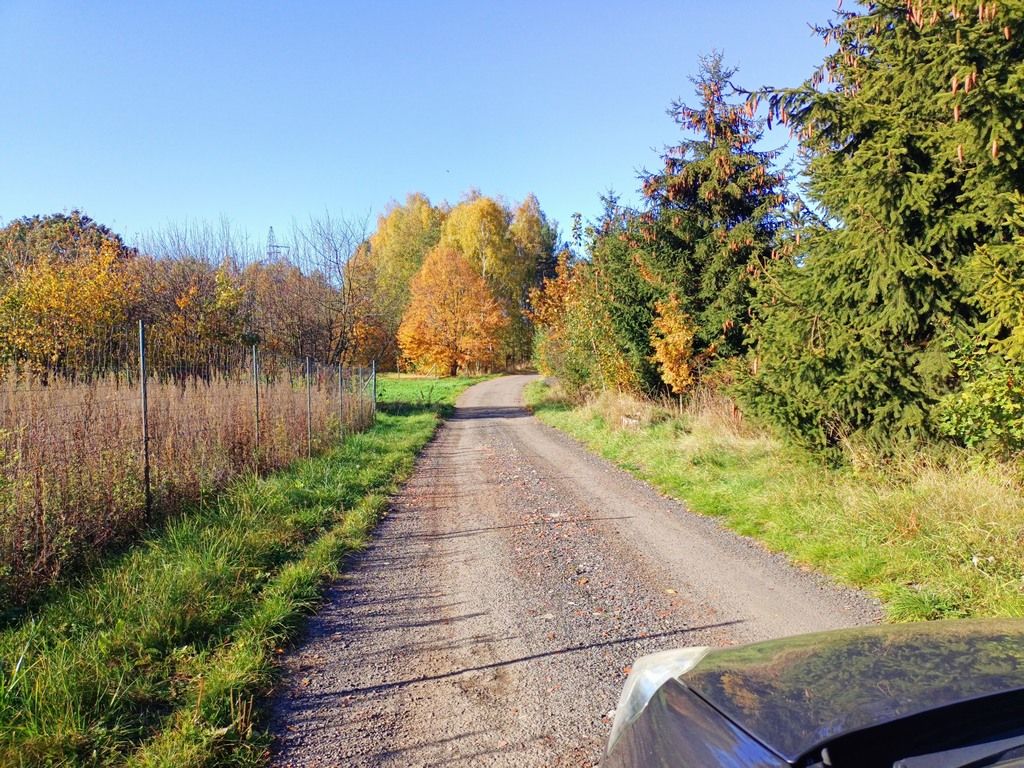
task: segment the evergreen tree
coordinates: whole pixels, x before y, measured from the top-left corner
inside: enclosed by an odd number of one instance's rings
[[[1014,191],[1024,189],[1021,118],[1024,113],[1024,54],[1021,3],[914,0],[907,2],[861,2],[858,10],[841,12],[818,33],[833,49],[817,73],[797,89],[768,91],[771,116],[790,125],[802,142],[810,200],[821,219],[796,233],[793,254],[768,272],[754,334],[753,375],[744,387],[746,398],[761,414],[817,445],[829,444],[855,432],[883,440],[928,435],[934,428],[930,417],[936,402],[957,383],[948,352],[953,336],[974,333],[986,320],[971,290],[967,267],[980,246],[1010,242],[1013,234],[1006,223]]]
[[[1015,213],[1006,221],[1014,232],[1014,241],[980,248],[967,266],[968,284],[984,317],[984,323],[975,335],[950,346],[958,380],[958,390],[940,402],[936,415],[938,430],[962,444],[979,447],[1006,455],[1024,450],[1024,196],[1017,195]]]
[[[594,287],[607,317],[612,345],[620,362],[620,369],[630,371],[630,375],[620,377],[620,385],[628,382],[628,389],[651,392],[661,383],[652,361],[653,351],[650,340],[650,331],[654,318],[654,309],[659,293],[638,271],[634,252],[632,231],[638,226],[637,214],[620,206],[615,196],[610,194],[602,198],[604,209],[601,219],[589,231],[589,249]]]
[[[770,168],[778,153],[756,150],[764,125],[745,104],[729,102],[734,71],[724,66],[720,53],[701,59],[699,76],[693,80],[700,101],[697,108],[674,102],[668,112],[685,131],[696,134],[665,151],[663,172],[644,174],[642,191],[647,205],[641,212],[623,208],[612,194],[603,199],[605,210],[598,222],[588,229],[589,275],[594,284],[589,289],[601,304],[603,335],[617,386],[650,393],[669,384],[677,393],[693,384],[710,360],[742,354],[755,279],[770,257],[785,197],[779,190],[782,177]]]
[[[665,151],[662,171],[645,175],[642,188],[647,212],[638,218],[633,235],[634,255],[641,274],[664,301],[692,317],[694,324],[693,354],[706,359],[736,356],[746,349],[746,331],[755,277],[769,259],[783,201],[781,175],[771,169],[779,153],[755,149],[763,134],[763,123],[746,104],[729,101],[735,71],[725,66],[721,53],[701,58],[698,76],[693,81],[698,99],[697,107],[675,101],[668,112],[684,131],[693,135]]]
[[[577,220],[574,239],[578,245],[585,245],[588,259],[572,260],[568,248],[561,252],[554,274],[530,292],[530,318],[535,329],[534,359],[542,373],[557,376],[569,395],[582,398],[608,388],[641,393],[658,386],[659,379],[651,361],[650,331],[655,294],[650,284],[639,276],[628,242],[628,232],[634,213],[619,206],[617,198],[611,193],[603,198],[604,210],[598,221],[585,227]]]

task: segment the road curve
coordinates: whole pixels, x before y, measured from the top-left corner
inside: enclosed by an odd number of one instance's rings
[[[533,418],[521,406],[521,389],[531,377],[512,376],[481,383],[462,394],[454,414],[420,457],[416,471],[377,530],[373,544],[331,589],[303,644],[285,659],[285,676],[272,705],[273,765],[283,766],[592,766],[599,760],[626,667],[637,655],[683,645],[724,645],[878,621],[879,607],[859,593],[839,588],[671,501]]]

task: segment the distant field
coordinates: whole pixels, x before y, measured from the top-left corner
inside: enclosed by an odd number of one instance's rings
[[[454,404],[455,399],[469,384],[484,380],[488,377],[467,378],[461,377],[440,379],[435,377],[407,374],[386,374],[378,378],[378,396],[382,403],[382,408],[390,412],[426,407],[448,406]]]
[[[527,400],[540,419],[582,441],[588,447],[701,513],[718,517],[731,529],[760,540],[770,549],[786,553],[796,563],[821,570],[844,583],[863,588],[882,598],[891,620],[902,621],[968,616],[1024,616],[1024,493],[1011,467],[948,452],[937,458],[916,455],[881,466],[830,468],[812,456],[741,424],[727,402],[706,402],[684,413],[611,395],[583,407],[572,407],[545,383],[529,386]]]
[[[266,744],[260,732],[258,698],[270,683],[273,658],[318,600],[323,580],[339,573],[346,553],[363,547],[392,490],[411,471],[415,457],[459,392],[476,379],[435,380],[382,377],[378,385],[382,401],[376,425],[316,458],[299,461],[283,473],[238,481],[214,501],[198,506],[72,586],[59,589],[42,608],[0,633],[0,766],[93,765],[184,766],[261,764]]]

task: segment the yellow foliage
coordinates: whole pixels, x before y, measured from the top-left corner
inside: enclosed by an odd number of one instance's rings
[[[528,291],[533,284],[539,266],[550,247],[546,241],[545,221],[536,198],[530,195],[513,213],[501,201],[475,193],[455,207],[449,214],[442,229],[440,244],[453,249],[462,255],[484,279],[509,319],[509,323],[501,341],[505,352],[515,359],[523,359],[528,356],[532,333],[523,312]]]
[[[508,231],[509,221],[507,211],[494,199],[483,196],[476,196],[459,204],[449,214],[442,227],[440,245],[460,253],[492,287],[499,282],[508,285],[515,257],[515,248]]]
[[[404,357],[416,368],[442,374],[453,375],[471,365],[487,367],[493,365],[498,354],[500,333],[505,329],[508,319],[492,295],[482,277],[478,275],[468,261],[452,249],[439,246],[430,251],[410,285],[411,300],[398,332],[398,341]]]
[[[663,382],[670,386],[673,392],[680,394],[691,388],[695,380],[694,374],[693,343],[695,327],[691,317],[681,309],[677,295],[672,294],[667,301],[656,301],[656,314],[651,331],[650,337],[654,352],[651,359],[658,364]]]
[[[383,311],[394,324],[392,330],[396,327],[408,301],[408,288],[411,279],[420,267],[427,252],[438,243],[442,224],[445,218],[445,211],[432,205],[427,197],[419,193],[409,194],[404,205],[392,205],[377,221],[377,230],[368,238],[376,277],[376,289]]]
[[[534,269],[552,256],[552,251],[555,246],[553,233],[535,195],[530,194],[514,211],[508,231],[516,251],[521,276],[527,283],[532,281]]]
[[[551,339],[560,339],[564,332],[563,321],[567,306],[573,291],[573,275],[568,262],[568,252],[561,252],[557,262],[554,277],[544,279],[540,286],[530,289],[528,318],[534,325],[545,329]],[[541,371],[551,376],[553,371]]]
[[[614,328],[603,297],[597,287],[593,266],[585,263],[570,265],[564,252],[557,262],[554,278],[545,278],[541,288],[530,291],[531,312],[530,318],[537,330],[534,353],[538,368],[546,375],[557,375],[566,391],[576,397],[611,388],[627,391],[639,391],[640,381],[617,341]]]
[[[394,334],[389,327],[382,323],[380,318],[367,316],[356,321],[352,331],[350,362],[356,365],[369,365],[371,361],[376,363],[379,369],[389,370],[396,366],[396,358]]]
[[[51,368],[84,351],[115,324],[127,321],[138,287],[126,268],[117,244],[104,240],[98,246],[83,251],[70,260],[47,257],[14,266],[0,298],[0,354],[5,359],[28,363],[38,369]]]
[[[226,265],[211,273],[205,264],[193,264],[191,270],[174,276],[170,284],[158,286],[156,294],[167,293],[173,309],[160,318],[160,327],[154,330],[163,343],[184,347],[202,342],[236,342],[242,334],[244,293],[239,280]]]

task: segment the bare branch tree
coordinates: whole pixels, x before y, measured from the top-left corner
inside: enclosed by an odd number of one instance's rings
[[[294,227],[291,258],[308,276],[322,280],[327,290],[315,291],[308,297],[318,324],[327,331],[326,354],[325,359],[329,362],[348,362],[351,358],[358,328],[373,311],[373,282],[368,263],[361,253],[365,252],[368,233],[368,218],[352,219],[325,214],[311,218],[305,227]]]

